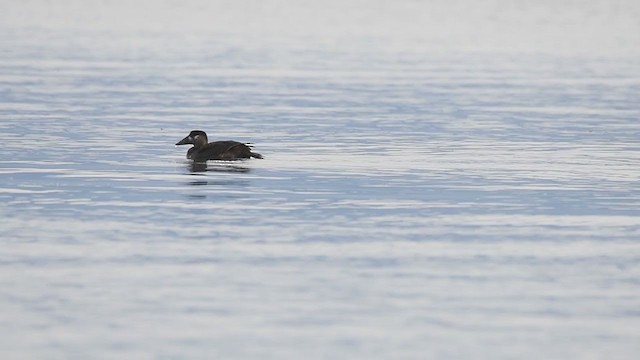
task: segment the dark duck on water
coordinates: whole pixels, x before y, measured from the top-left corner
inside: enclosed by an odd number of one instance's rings
[[[193,146],[187,152],[187,158],[195,161],[218,160],[235,160],[253,158],[263,159],[262,155],[251,151],[251,147],[247,144],[234,141],[217,141],[209,143],[206,132],[199,130],[192,130],[190,134],[175,144],[178,145],[193,144]]]

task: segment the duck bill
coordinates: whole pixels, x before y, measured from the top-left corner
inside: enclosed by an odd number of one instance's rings
[[[190,136],[188,136],[184,138],[174,145],[179,145],[192,144],[192,142]]]

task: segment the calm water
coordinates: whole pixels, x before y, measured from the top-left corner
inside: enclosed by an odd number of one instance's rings
[[[421,49],[386,50],[366,38],[330,45],[305,38],[271,36],[268,44],[234,36],[184,37],[133,30],[134,40],[105,32],[46,31],[13,25],[0,37],[6,50],[0,54],[0,351],[1,358],[170,358],[353,359],[432,358],[633,359],[640,351],[640,66],[637,56],[431,52]],[[193,129],[206,130],[211,139],[251,142],[266,159],[194,165],[185,159],[186,148],[172,145]]]

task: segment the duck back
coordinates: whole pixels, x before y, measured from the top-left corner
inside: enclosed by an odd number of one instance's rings
[[[259,154],[251,151],[251,147],[246,144],[234,141],[216,141],[199,148],[194,147],[190,149],[187,154],[187,158],[198,161],[215,160],[231,160],[251,158],[252,157],[262,159],[263,157]]]

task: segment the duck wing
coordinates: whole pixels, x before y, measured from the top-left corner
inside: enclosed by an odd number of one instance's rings
[[[235,141],[217,141],[215,142],[211,142],[201,149],[199,149],[195,155],[195,160],[233,160],[252,157],[255,154],[251,152],[251,148],[246,144]]]

